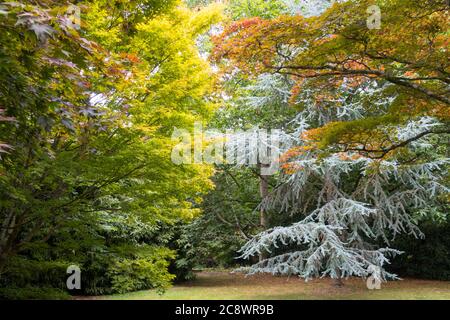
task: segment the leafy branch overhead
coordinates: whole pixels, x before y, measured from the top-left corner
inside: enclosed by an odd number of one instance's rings
[[[355,87],[370,80],[387,85],[387,92],[396,97],[387,114],[351,123],[335,123],[324,127],[320,134],[320,146],[324,147],[333,144],[350,145],[350,149],[375,150],[383,156],[396,148],[397,143],[387,147],[379,145],[379,141],[370,137],[380,137],[376,133],[380,126],[391,124],[401,124],[416,116],[433,116],[444,122],[448,121],[448,109],[450,104],[449,87],[450,83],[448,53],[448,1],[428,1],[422,2],[405,0],[382,2],[380,6],[382,24],[380,29],[368,29],[366,22],[368,17],[367,8],[371,5],[370,1],[359,0],[336,3],[319,16],[306,18],[300,15],[282,16],[272,19],[251,18],[238,21],[227,27],[224,33],[215,38],[216,45],[213,57],[214,61],[223,61],[230,69],[237,68],[243,72],[252,75],[264,72],[288,75],[296,82],[291,100],[295,104],[295,93],[312,86],[320,86],[323,90],[319,99],[333,96],[340,86]],[[445,129],[433,131],[438,134],[449,132]],[[362,146],[364,138],[371,147]]]

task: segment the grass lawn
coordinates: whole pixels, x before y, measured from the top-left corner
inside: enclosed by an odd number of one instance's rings
[[[312,299],[443,299],[450,300],[450,281],[435,281],[408,279],[383,283],[381,290],[368,290],[363,279],[355,278],[346,280],[344,287],[339,288],[332,286],[332,279],[320,279],[307,282],[297,277],[276,277],[269,275],[261,275],[246,277],[240,274],[231,274],[227,272],[199,272],[195,280],[174,286],[163,295],[159,295],[153,290],[142,291],[118,295],[95,297],[95,299],[135,299],[139,300],[156,299],[199,299],[203,300],[212,299],[291,299],[295,300]]]

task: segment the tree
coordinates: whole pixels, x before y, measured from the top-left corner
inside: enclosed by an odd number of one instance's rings
[[[266,252],[274,255],[245,270],[251,273],[264,272],[299,275],[307,279],[318,276],[329,276],[339,280],[353,275],[366,277],[373,272],[375,266],[381,271],[375,275],[381,280],[397,277],[383,269],[390,255],[398,254],[398,250],[373,246],[381,238],[386,244],[398,233],[405,232],[422,236],[416,225],[414,212],[421,208],[437,207],[446,197],[438,195],[448,193],[445,183],[448,162],[445,152],[426,156],[426,151],[440,145],[439,135],[445,134],[446,82],[445,68],[444,27],[445,13],[441,2],[421,4],[399,1],[383,3],[382,11],[388,16],[382,20],[390,27],[379,31],[368,30],[363,24],[368,3],[364,1],[337,3],[318,17],[284,16],[268,20],[257,18],[246,19],[233,23],[216,39],[215,60],[223,63],[225,70],[252,76],[272,73],[290,76],[294,84],[291,88],[290,102],[301,110],[295,119],[299,122],[297,144],[282,157],[284,172],[277,187],[262,203],[262,208],[303,213],[303,220],[286,227],[275,227],[258,234],[242,248],[242,259]],[[383,58],[380,52],[387,54],[387,45],[398,59],[387,56]],[[409,35],[400,39],[393,33],[400,29]],[[412,29],[404,30],[412,18],[418,24]],[[397,12],[406,4],[407,12],[399,19]],[[426,45],[416,39],[432,39]],[[427,14],[422,13],[422,4],[427,8]],[[400,43],[393,49],[393,41]]]
[[[355,150],[377,157],[393,153],[410,141],[389,141],[389,137],[376,129],[386,123],[405,124],[413,116],[434,116],[443,121],[448,121],[448,72],[446,23],[448,14],[446,1],[434,1],[420,2],[405,0],[383,2],[379,5],[383,20],[381,29],[369,29],[366,23],[370,2],[361,0],[336,3],[319,17],[285,16],[270,20],[256,18],[239,21],[229,26],[216,40],[215,57],[229,60],[233,66],[253,74],[271,72],[290,75],[297,82],[296,91],[300,91],[306,79],[314,80],[317,87],[321,86],[323,95],[330,94],[345,81],[354,86],[368,79],[377,79],[390,84],[391,95],[396,95],[395,102],[387,113],[373,118],[369,121],[335,122],[327,124],[316,136],[318,148],[333,144],[340,150]],[[448,133],[448,129],[437,130],[422,134]]]
[[[200,57],[195,45],[196,39],[220,18],[220,8],[216,6],[194,13],[174,1],[94,1],[78,3],[82,13],[81,28],[76,30],[64,14],[67,9],[67,2],[49,1],[39,7],[31,3],[8,3],[1,7],[8,15],[1,15],[0,83],[2,116],[0,126],[0,140],[9,146],[0,159],[0,270],[2,285],[21,286],[19,274],[24,273],[30,262],[36,270],[45,270],[46,262],[53,263],[54,268],[77,262],[88,276],[83,286],[87,293],[135,290],[150,287],[167,287],[173,277],[168,272],[168,265],[175,257],[175,252],[168,249],[169,234],[159,234],[162,225],[188,221],[198,214],[201,195],[212,187],[209,177],[212,173],[210,165],[177,166],[171,162],[170,153],[175,142],[170,139],[173,127],[190,128],[196,120],[207,121],[208,115],[215,105],[210,97],[214,81],[207,62]],[[65,276],[65,270],[54,279],[43,285],[61,287]]]

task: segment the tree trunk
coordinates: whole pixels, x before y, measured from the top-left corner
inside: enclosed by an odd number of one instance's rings
[[[334,281],[333,285],[336,287],[343,287],[344,285],[344,283],[341,277],[341,273],[340,270],[337,270],[336,272],[338,277],[334,279]]]
[[[262,200],[263,200],[268,196],[269,192],[269,188],[268,181],[269,177],[268,175],[264,175],[262,174],[262,170],[260,170],[260,195]],[[267,215],[266,211],[262,207],[260,210],[260,226],[265,230],[268,228]],[[261,252],[259,256],[259,260],[260,262],[267,258],[267,254],[265,252]],[[269,165],[261,164],[260,164],[259,169],[270,166]]]

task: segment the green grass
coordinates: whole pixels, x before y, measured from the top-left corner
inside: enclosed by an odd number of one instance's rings
[[[117,295],[95,297],[95,299],[125,299],[150,300],[167,299],[174,300],[181,299],[185,300],[196,299],[202,300],[215,299],[289,299],[293,300],[314,299],[422,299],[441,299],[450,300],[450,281],[435,281],[408,279],[397,281],[392,281],[382,284],[381,290],[368,290],[363,279],[354,278],[346,280],[344,286],[340,288],[334,287],[331,279],[320,279],[307,282],[296,277],[276,277],[268,275],[260,275],[248,277],[238,274],[231,274],[227,272],[200,272],[195,280],[174,286],[161,296],[153,290],[149,290]]]

